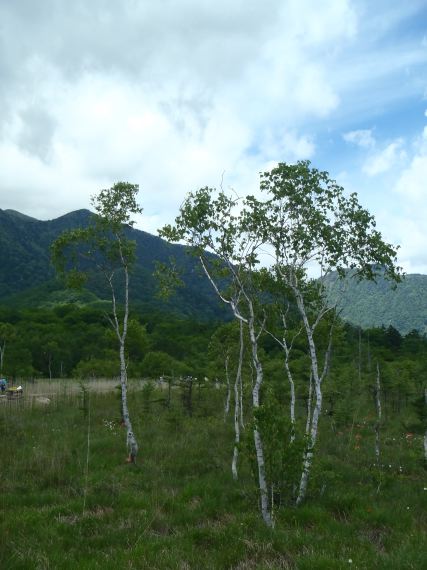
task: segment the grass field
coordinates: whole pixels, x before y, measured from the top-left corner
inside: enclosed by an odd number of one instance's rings
[[[325,416],[322,420],[319,451],[305,504],[298,508],[286,503],[275,510],[275,529],[268,531],[258,513],[256,489],[248,460],[242,455],[239,482],[233,482],[230,469],[233,437],[231,422],[223,423],[222,392],[205,387],[201,392],[195,391],[194,412],[190,418],[183,409],[179,392],[175,392],[170,410],[158,401],[148,404],[146,391],[137,389],[130,394],[131,411],[140,449],[137,466],[125,464],[124,431],[120,426],[119,401],[115,393],[92,390],[85,412],[77,395],[57,393],[54,404],[45,408],[29,407],[14,402],[0,406],[1,523],[0,562],[1,569],[221,569],[377,569],[398,570],[427,568],[427,480],[420,437],[409,437],[396,425],[383,434],[382,468],[374,467],[372,426],[361,423],[333,432]],[[160,400],[165,394],[152,392],[151,400]]]

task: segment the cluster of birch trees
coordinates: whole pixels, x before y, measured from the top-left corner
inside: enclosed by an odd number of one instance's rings
[[[270,171],[261,174],[259,195],[242,198],[206,187],[187,195],[173,224],[160,229],[160,235],[170,241],[185,243],[198,258],[202,269],[216,294],[230,309],[238,326],[238,344],[224,346],[226,378],[229,388],[233,382],[235,439],[232,463],[233,478],[238,479],[238,463],[242,429],[251,429],[254,468],[258,485],[260,510],[267,527],[274,526],[273,510],[276,482],[266,464],[276,463],[282,471],[290,467],[275,459],[283,450],[283,442],[278,442],[277,434],[285,434],[277,426],[289,425],[286,445],[298,471],[297,483],[292,491],[296,505],[305,499],[318,437],[323,397],[323,384],[328,374],[334,326],[337,316],[324,287],[324,281],[334,272],[340,280],[350,268],[355,278],[374,280],[378,272],[395,282],[400,281],[400,272],[396,265],[396,249],[384,241],[375,226],[375,219],[359,204],[356,194],[346,196],[343,189],[325,173],[311,167],[307,160],[293,165],[282,163]],[[134,260],[135,245],[126,237],[125,228],[133,224],[131,216],[142,212],[136,201],[139,186],[126,183],[118,183],[93,198],[96,214],[90,227],[71,230],[59,237],[52,246],[52,259],[59,271],[69,276],[74,283],[81,283],[93,266],[103,274],[111,292],[112,311],[108,318],[116,336],[119,349],[123,423],[126,427],[129,462],[136,462],[138,446],[132,427],[127,401],[126,341],[129,322],[129,272]],[[284,399],[269,399],[269,379],[261,343],[267,337],[281,348],[283,363],[283,389],[290,395]],[[305,368],[296,372],[290,365],[292,352],[297,339],[304,338],[307,356]],[[304,423],[296,419],[296,389],[302,382],[306,383],[307,402]],[[250,353],[251,384],[243,385],[244,352]],[[250,390],[250,410],[244,410],[244,393]],[[231,398],[227,397],[225,415],[230,410]],[[173,271],[169,271],[168,278],[174,278]]]
[[[170,241],[185,243],[198,258],[205,274],[219,298],[229,306],[239,326],[239,349],[225,356],[226,374],[231,369],[235,370],[234,393],[234,413],[235,441],[232,463],[233,478],[237,478],[241,430],[244,426],[242,396],[244,390],[242,378],[244,343],[247,338],[252,373],[250,417],[261,514],[267,526],[273,526],[274,484],[268,480],[266,465],[266,436],[273,411],[267,404],[268,381],[259,340],[268,334],[283,350],[284,390],[286,385],[289,392],[289,408],[273,409],[278,423],[284,416],[290,420],[289,445],[297,448],[296,441],[303,442],[298,485],[295,494],[295,503],[300,504],[305,498],[317,441],[323,394],[322,387],[328,372],[336,311],[330,304],[323,282],[333,271],[342,279],[347,269],[353,269],[356,278],[373,280],[379,271],[396,283],[401,276],[396,265],[396,249],[384,241],[376,227],[374,217],[359,204],[356,194],[346,196],[343,189],[325,173],[311,167],[307,160],[293,165],[282,163],[270,171],[261,174],[259,195],[242,198],[206,187],[188,195],[182,205],[173,225],[165,226],[159,234]],[[300,335],[304,336],[307,348],[307,369],[296,377],[289,365],[295,339]],[[306,421],[301,429],[295,418],[295,384],[308,378]],[[230,358],[237,360],[230,366]]]

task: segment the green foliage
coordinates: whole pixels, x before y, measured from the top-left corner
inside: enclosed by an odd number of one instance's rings
[[[108,360],[107,359],[91,358],[87,360],[81,360],[73,370],[73,375],[78,378],[86,379],[93,378],[110,378],[119,376],[119,364],[117,356],[114,359]]]
[[[73,375],[81,378],[118,376],[119,366],[116,350],[116,338],[102,309],[72,303],[44,309],[7,312],[0,309],[0,317],[5,324],[8,318],[15,331],[14,337],[7,343],[4,358],[4,374],[16,377],[49,377],[49,360],[53,377],[69,377]],[[207,348],[211,334],[215,329],[215,324],[198,323],[192,320],[176,320],[161,314],[134,315],[129,321],[126,354],[129,364],[130,375],[134,377],[149,376],[192,374],[207,374]]]
[[[310,165],[310,161],[300,161],[295,164],[281,163],[270,171],[261,174],[260,189],[267,194],[266,199],[262,202],[251,196],[246,199],[246,208],[244,212],[244,224],[249,230],[274,247],[277,264],[285,267],[304,268],[307,262],[316,262],[324,273],[334,268],[340,276],[349,268],[354,268],[358,276],[373,280],[380,266],[387,276],[394,281],[400,281],[400,270],[396,266],[396,249],[384,242],[381,235],[378,231],[373,216],[359,204],[356,193],[345,196],[343,188],[330,178],[328,173],[320,171]]]
[[[300,437],[291,443],[292,427],[287,409],[270,388],[264,391],[262,405],[254,413],[254,419],[263,435],[267,479],[269,482],[276,506],[291,504],[295,498],[294,493],[299,481],[301,459],[304,447],[304,438]]]
[[[146,354],[141,365],[141,369],[144,376],[154,378],[158,378],[162,376],[178,376],[182,374],[188,373],[188,367],[183,363],[177,360],[165,352],[159,351],[151,351]]]

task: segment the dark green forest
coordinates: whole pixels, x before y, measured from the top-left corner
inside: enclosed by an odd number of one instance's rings
[[[85,379],[117,376],[119,372],[116,341],[103,309],[66,303],[53,309],[19,309],[0,308],[0,343],[5,343],[3,374],[10,378],[22,381],[40,378],[80,378]],[[342,321],[335,330],[330,371],[325,383],[326,413],[338,421],[349,420],[357,403],[357,396],[365,397],[372,388],[377,363],[379,363],[386,409],[392,412],[404,413],[407,422],[416,428],[417,401],[422,397],[427,375],[427,339],[415,330],[403,336],[391,326],[363,330]],[[163,313],[139,314],[134,312],[130,321],[127,346],[129,373],[130,378],[157,378],[161,376],[192,376],[225,382],[224,362],[225,346],[237,345],[238,333],[236,324],[229,324],[173,318]],[[268,390],[272,386],[276,387],[281,400],[286,399],[285,380],[282,351],[272,338],[265,334],[261,343]],[[307,375],[307,348],[303,336],[295,344],[290,364],[297,374]],[[307,381],[306,377],[300,385],[300,400],[304,401]]]

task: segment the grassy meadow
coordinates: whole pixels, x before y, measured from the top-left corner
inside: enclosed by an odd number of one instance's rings
[[[166,390],[145,389],[131,384],[130,403],[132,419],[140,447],[137,465],[126,464],[125,431],[120,425],[118,393],[90,387],[84,406],[81,391],[57,391],[49,406],[39,407],[19,402],[0,402],[1,523],[0,560],[1,569],[218,569],[377,569],[398,570],[427,568],[427,483],[421,436],[404,433],[397,423],[383,430],[381,468],[374,467],[374,437],[371,423],[362,416],[338,431],[327,416],[322,417],[320,441],[306,502],[298,508],[285,501],[274,509],[275,529],[265,528],[257,507],[258,494],[243,442],[238,483],[231,478],[233,439],[232,417],[224,422],[223,406],[224,392],[208,386],[195,388],[192,416],[183,405],[180,390],[174,389],[170,408],[164,405]]]

